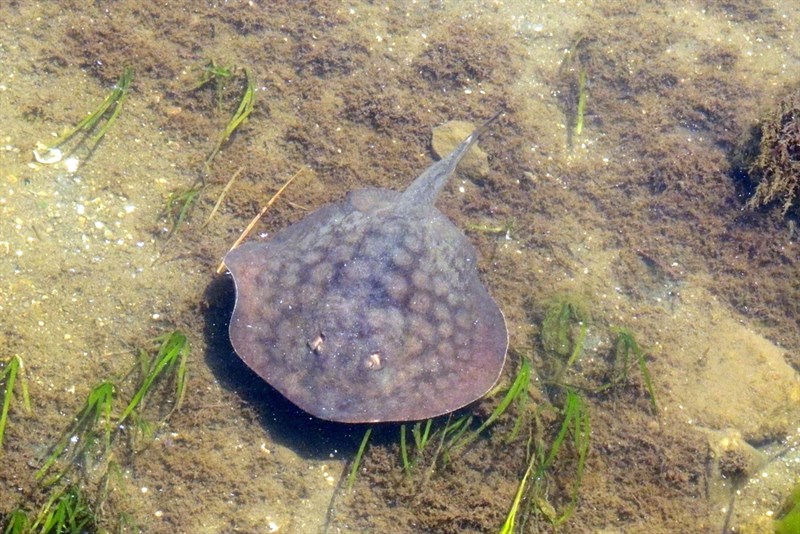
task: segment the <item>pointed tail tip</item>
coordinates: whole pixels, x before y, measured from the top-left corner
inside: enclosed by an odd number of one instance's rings
[[[486,120],[482,126],[490,126],[502,116],[507,112],[503,109],[499,109],[493,116]]]
[[[506,111],[502,109],[497,111],[494,115],[485,121],[470,135],[469,140],[471,141],[475,141],[489,130],[501,117],[505,115]]]

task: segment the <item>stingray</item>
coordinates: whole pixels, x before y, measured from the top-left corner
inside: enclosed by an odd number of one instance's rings
[[[224,260],[235,281],[236,301],[229,329],[232,346],[241,359],[258,375],[303,410],[321,419],[344,422],[373,422],[421,420],[451,412],[484,396],[499,378],[506,357],[508,334],[503,314],[478,277],[475,250],[462,232],[433,205],[437,196],[463,156],[499,114],[472,133],[448,155],[429,167],[402,192],[376,188],[352,190],[343,201],[321,207],[265,242],[244,244],[228,253]]]

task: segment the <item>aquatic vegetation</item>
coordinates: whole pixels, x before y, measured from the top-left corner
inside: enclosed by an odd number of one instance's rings
[[[38,148],[34,152],[36,159],[41,163],[54,163],[61,160],[62,152],[60,148],[78,134],[84,134],[67,154],[74,153],[80,146],[85,146],[89,154],[93,152],[121,112],[133,79],[133,68],[126,67],[110,94],[90,114],[61,136],[52,144]],[[100,124],[105,116],[105,123]]]
[[[516,219],[510,218],[502,224],[498,225],[481,224],[469,223],[464,226],[468,230],[488,234],[503,234],[509,239],[516,229]]]
[[[5,362],[0,370],[0,383],[3,387],[2,400],[2,411],[0,411],[0,451],[2,447],[9,412],[16,384],[18,378],[20,386],[23,405],[24,409],[30,414],[31,408],[27,384],[27,380],[24,373],[24,368],[23,361],[20,356],[16,355]]]
[[[43,464],[34,477],[40,481],[51,471],[60,459],[65,465],[43,483],[47,486],[57,482],[75,466],[82,463],[87,467],[94,462],[104,462],[106,471],[115,436],[126,428],[121,424],[132,417],[140,433],[151,434],[151,425],[142,415],[141,410],[145,398],[151,391],[156,382],[171,376],[175,383],[175,401],[168,413],[158,421],[163,422],[180,405],[185,391],[186,365],[189,354],[189,344],[185,335],[177,330],[158,337],[152,341],[160,347],[153,357],[146,349],[139,349],[139,363],[130,370],[126,376],[133,374],[138,369],[142,371],[143,376],[134,393],[119,416],[114,417],[114,401],[122,387],[112,380],[104,380],[91,389],[83,406],[73,419],[72,425],[64,432],[59,440],[51,449]]]
[[[557,385],[562,384],[565,373],[574,366],[582,351],[588,329],[588,315],[581,304],[573,297],[560,297],[551,304],[546,313],[541,327],[540,338],[543,347],[551,356],[552,362],[555,367],[548,380]]]
[[[459,443],[463,436],[470,429],[474,417],[471,413],[467,413],[453,420],[452,414],[448,415],[447,421],[442,431],[442,436],[441,441],[445,446],[444,453],[446,457],[450,456],[449,450],[453,448],[455,444]]]
[[[518,356],[518,367],[509,384],[495,388],[486,397],[498,396],[499,401],[480,424],[472,425],[475,415],[468,413],[456,417],[450,414],[443,423],[442,417],[400,425],[399,448],[404,474],[415,479],[415,487],[424,489],[434,472],[441,472],[441,466],[457,461],[464,448],[474,443],[489,429],[503,420],[506,434],[498,434],[492,437],[493,444],[522,448],[525,452],[526,468],[520,481],[501,533],[525,532],[525,522],[536,519],[557,526],[566,523],[577,508],[590,446],[591,427],[588,405],[576,388],[559,381],[546,381],[551,387],[552,404],[545,401],[534,409],[527,408],[532,399],[530,388],[533,372],[530,352],[511,351]],[[560,358],[564,368],[573,367],[583,348],[588,327],[587,315],[574,299],[560,298],[549,307],[542,330],[547,333],[547,346],[551,348],[548,355]],[[565,491],[554,494],[551,482],[556,474],[555,465],[559,479],[566,477],[570,481]],[[555,427],[544,420],[552,421],[552,416],[542,417],[543,413],[558,411]],[[527,444],[515,439],[523,431],[528,433]],[[417,469],[423,460],[426,468],[417,475]],[[632,345],[629,349],[633,361],[635,349]],[[549,502],[557,494],[558,504]],[[439,443],[432,451],[431,443]]]
[[[36,480],[40,480],[46,475],[61,456],[66,455],[68,465],[53,477],[44,483],[49,486],[61,479],[72,465],[86,453],[96,446],[99,437],[103,437],[100,456],[104,456],[111,449],[111,434],[112,430],[111,417],[112,407],[115,388],[113,383],[109,381],[102,381],[91,389],[83,406],[73,420],[73,424],[61,437],[35,475]],[[77,445],[68,451],[69,444]]]
[[[575,136],[579,136],[582,132],[587,98],[587,74],[585,68],[581,67],[579,71],[578,84],[578,97],[576,111],[575,125],[573,130]]]
[[[553,523],[557,525],[566,522],[574,511],[576,505],[590,446],[591,430],[588,408],[580,395],[572,390],[568,390],[564,410],[564,417],[561,429],[553,443],[544,464],[546,470],[558,453],[564,441],[567,431],[571,434],[573,447],[577,455],[577,461],[574,481],[570,501],[565,510],[557,518],[550,518]]]
[[[200,197],[206,186],[205,177],[210,173],[210,165],[224,144],[247,119],[255,108],[255,84],[250,69],[244,68],[245,88],[236,110],[220,134],[214,147],[204,162],[202,172],[191,187],[173,192],[167,199],[165,211],[171,222],[171,228],[167,237],[168,242],[186,219]],[[198,83],[193,89],[198,89],[212,82],[216,85],[220,108],[222,105],[222,94],[226,82],[233,77],[234,69],[217,65],[212,59],[206,66]],[[203,226],[206,226],[218,209],[224,195],[241,170],[235,173],[224,189]]]
[[[141,382],[129,403],[117,420],[117,425],[121,424],[141,406],[145,397],[157,381],[165,377],[170,377],[174,379],[175,395],[175,402],[169,412],[162,418],[162,422],[176,409],[180,407],[185,393],[186,375],[186,366],[190,350],[187,337],[181,331],[175,331],[158,337],[154,341],[158,346],[158,350],[152,357],[147,350],[139,348],[139,353],[141,369],[145,371]]]
[[[550,305],[547,310],[541,327],[540,338],[544,349],[549,352],[561,356],[566,356],[572,353],[575,342],[575,336],[573,332],[573,326],[577,324],[582,326],[589,318],[583,306],[574,296],[562,296],[555,299]]]
[[[347,479],[347,489],[350,490],[353,485],[364,454],[372,432],[372,427],[369,427],[365,432],[358,450],[353,460],[350,472]]]
[[[499,532],[503,534],[510,534],[514,532],[517,521],[522,511],[522,526],[526,522],[530,512],[538,512],[554,525],[563,524],[569,519],[575,508],[589,450],[591,430],[588,409],[582,397],[572,389],[567,389],[560,426],[558,432],[548,447],[544,443],[534,444],[534,439],[530,438],[528,444],[529,463],[519,484],[505,521]],[[546,473],[553,463],[570,435],[571,443],[577,457],[576,469],[570,500],[565,509],[560,513],[547,503],[545,483]]]
[[[575,366],[583,350],[589,326],[588,316],[581,306],[573,298],[563,297],[556,300],[547,310],[540,333],[540,340],[546,352],[550,355],[554,368],[546,378],[546,383],[559,387],[581,387],[586,390],[596,392],[617,388],[628,383],[630,371],[633,366],[638,366],[654,413],[658,412],[657,401],[651,373],[647,364],[647,353],[637,342],[632,332],[624,328],[612,328],[613,341],[612,348],[612,367],[609,380],[601,385],[587,385],[579,386],[574,383],[565,382],[566,373]]]
[[[567,117],[568,144],[572,145],[572,139],[582,133],[588,95],[588,78],[586,62],[582,57],[584,35],[579,35],[565,53],[558,72],[561,85],[564,86],[563,95],[564,100],[563,104]]]
[[[409,461],[405,433],[405,425],[401,425],[401,433],[400,444],[403,467],[406,474],[411,474],[411,470],[424,458],[427,445],[434,440],[438,441],[437,448],[431,455],[428,471],[428,478],[436,466],[441,456],[446,464],[450,459],[451,453],[461,441],[464,435],[470,427],[474,416],[468,413],[455,418],[450,414],[437,420],[444,419],[445,423],[434,430],[433,425],[436,419],[429,419],[425,421],[424,431],[419,421],[412,427],[412,434],[414,438],[415,452],[413,460]]]
[[[17,508],[9,514],[2,534],[26,534],[30,532],[30,520],[25,510],[20,508]]]
[[[186,189],[176,191],[170,194],[166,201],[165,210],[167,216],[171,223],[171,227],[167,236],[167,243],[186,219],[193,206],[196,204],[203,189],[201,186],[193,186]]]
[[[429,419],[425,421],[424,431],[422,428],[422,422],[416,422],[413,427],[412,432],[415,442],[416,447],[420,451],[424,449],[429,439],[433,419]]]
[[[401,424],[400,429],[400,444],[401,458],[404,472],[409,473],[412,467],[411,461],[409,461],[407,445],[406,428],[406,424]]]
[[[544,436],[546,431],[539,417],[531,428],[526,450],[528,465],[519,484],[505,521],[500,530],[500,534],[510,534],[518,530],[522,531],[531,514],[543,518],[553,525],[560,525],[567,521],[576,507],[589,449],[591,432],[588,405],[574,387],[566,384],[564,378],[567,372],[572,369],[582,353],[588,330],[588,316],[583,307],[574,297],[562,296],[553,301],[546,311],[540,332],[540,343],[555,365],[546,381],[554,389],[549,392],[554,405],[545,405],[542,409],[547,410],[562,403],[560,424],[554,437],[549,442]],[[574,480],[569,502],[560,513],[547,500],[547,483],[548,471],[568,442],[571,446],[570,453],[576,455]],[[516,434],[520,426],[520,420],[517,420],[512,434]]]
[[[800,532],[800,483],[798,483],[786,500],[774,523],[775,534],[795,534]]]
[[[531,365],[528,359],[522,356],[520,360],[520,367],[511,385],[502,399],[489,416],[478,428],[454,444],[454,447],[462,447],[467,445],[473,441],[485,430],[497,421],[497,419],[503,415],[512,403],[516,401],[522,404],[528,397],[528,389],[531,377]],[[515,435],[519,428],[522,410],[519,410],[519,415],[512,431],[511,438]]]
[[[764,120],[761,125],[758,152],[749,169],[750,177],[758,184],[754,194],[747,203],[749,207],[754,208],[770,204],[774,201],[781,201],[784,216],[795,204],[795,199],[800,188],[800,89],[796,89],[779,101],[776,107]]]
[[[415,445],[416,456],[413,462],[409,461],[406,435],[407,433],[406,424],[400,425],[400,443],[401,457],[403,464],[403,468],[406,473],[409,473],[416,462],[421,456],[429,440],[433,419],[426,419],[424,430],[422,430],[422,421],[416,422],[412,428],[412,434],[414,439]]]
[[[168,412],[158,422],[163,422],[180,404],[185,392],[186,364],[189,354],[189,344],[185,335],[176,330],[158,337],[150,342],[158,349],[139,349],[137,362],[121,381],[104,380],[93,387],[70,425],[51,449],[34,477],[50,492],[48,498],[33,518],[20,507],[9,515],[5,527],[4,533],[73,533],[94,532],[98,529],[95,509],[100,510],[108,491],[110,480],[122,478],[120,467],[114,459],[117,436],[131,427],[130,420],[135,428],[154,428],[142,415],[145,400],[152,397],[157,384],[168,379],[174,382],[174,402]],[[138,372],[142,374],[134,392],[118,416],[114,413],[118,398],[124,390],[123,383]],[[90,481],[96,488],[92,506],[81,491],[79,485]],[[170,405],[159,398],[158,406]],[[73,476],[72,471],[79,467],[83,469]],[[70,483],[58,484],[66,479]]]
[[[423,459],[427,447],[431,441],[438,440],[438,446],[431,456],[428,477],[441,457],[446,464],[465,447],[474,442],[483,432],[496,423],[499,418],[515,403],[517,404],[517,418],[513,429],[508,437],[509,441],[514,438],[521,425],[525,402],[529,399],[528,391],[531,375],[531,365],[528,358],[521,356],[519,368],[511,384],[501,400],[491,413],[477,428],[471,430],[474,415],[467,413],[455,418],[450,414],[445,418],[432,418],[414,423],[410,431],[413,438],[413,457],[410,453],[411,448],[408,437],[408,424],[401,424],[399,442],[400,454],[404,472],[409,476],[417,464]],[[490,397],[502,389],[498,387],[486,397]],[[435,428],[437,420],[445,420],[444,424],[439,423]]]
[[[403,469],[407,475],[411,475],[412,471],[425,457],[428,444],[435,440],[437,444],[436,448],[430,455],[423,485],[427,483],[440,461],[444,464],[448,463],[455,454],[457,444],[461,442],[464,435],[469,429],[473,419],[472,414],[467,413],[453,419],[453,414],[448,414],[446,418],[437,418],[444,419],[445,423],[432,431],[433,418],[426,420],[424,430],[421,430],[421,422],[415,423],[411,433],[414,437],[415,451],[413,460],[408,461],[408,455],[405,450],[404,441],[405,425],[401,426],[400,433],[400,450],[403,461]]]
[[[624,328],[616,328],[616,338],[613,345],[614,365],[614,372],[609,386],[613,388],[621,384],[627,383],[629,370],[632,365],[638,365],[644,382],[645,387],[649,395],[653,412],[657,414],[658,410],[655,392],[651,375],[647,366],[646,353],[639,345],[630,331]]]
[[[233,77],[235,67],[224,67],[216,63],[212,58],[204,67],[199,80],[191,89],[193,91],[201,88],[209,84],[213,83],[216,91],[218,108],[222,109],[223,94],[228,81]]]
[[[76,485],[70,485],[51,496],[38,513],[30,528],[21,532],[39,532],[44,534],[97,532],[97,517],[86,497]]]
[[[471,416],[465,415],[457,419],[455,423],[451,424],[452,420],[452,413],[448,415],[444,427],[437,432],[439,437],[437,447],[433,454],[429,465],[422,482],[423,486],[427,484],[435,471],[440,457],[442,458],[444,463],[450,461],[449,449],[456,440],[461,436],[462,432],[468,428]],[[447,444],[448,450],[444,450]]]
[[[205,161],[204,168],[207,174],[211,163],[221,149],[222,145],[229,139],[236,129],[244,123],[253,111],[255,107],[255,84],[250,69],[244,68],[245,85],[245,89],[236,110],[221,133],[215,146]]]
[[[511,406],[516,405],[516,419],[512,430],[505,440],[512,441],[521,427],[526,412],[525,405],[529,399],[528,391],[531,375],[531,365],[528,357],[520,356],[519,368],[503,397],[487,418],[476,429],[472,424],[475,415],[468,413],[455,417],[451,413],[446,417],[433,418],[414,423],[410,431],[414,444],[409,443],[409,429],[407,424],[400,425],[399,447],[403,470],[409,477],[418,464],[427,456],[427,464],[424,485],[440,463],[445,466],[466,447],[472,443],[505,414]],[[429,444],[435,441],[438,447],[429,454],[425,454]],[[486,396],[491,397],[503,389],[499,387]]]

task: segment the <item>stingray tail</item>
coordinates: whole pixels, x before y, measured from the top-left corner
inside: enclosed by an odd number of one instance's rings
[[[449,154],[426,169],[403,193],[403,203],[407,206],[413,206],[430,205],[435,201],[436,197],[456,168],[458,164],[477,140],[505,113],[501,110],[476,129]]]

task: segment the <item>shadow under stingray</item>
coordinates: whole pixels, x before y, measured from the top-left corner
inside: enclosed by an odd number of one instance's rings
[[[307,459],[327,459],[334,449],[341,454],[355,451],[369,425],[329,422],[312,416],[297,407],[250,369],[236,354],[230,342],[228,330],[235,299],[235,289],[231,276],[227,274],[214,279],[205,291],[205,299],[208,305],[204,315],[204,335],[207,348],[206,362],[223,388],[234,393],[258,415],[260,423],[268,433],[271,440],[285,446]],[[372,425],[396,429],[392,434],[397,437],[397,424]]]

